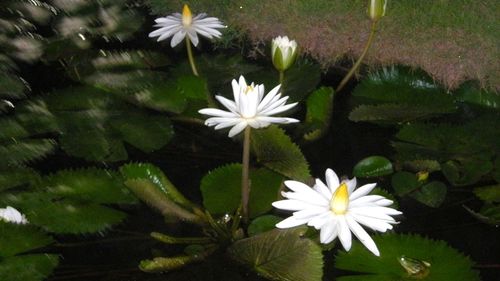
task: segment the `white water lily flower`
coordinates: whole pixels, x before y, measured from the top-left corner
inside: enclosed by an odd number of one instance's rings
[[[225,27],[220,20],[214,17],[207,17],[207,14],[203,13],[193,16],[188,6],[185,3],[182,14],[178,13],[175,13],[166,17],[157,18],[155,21],[157,24],[153,26],[160,28],[150,33],[148,37],[159,37],[156,41],[161,41],[173,36],[171,43],[171,47],[175,47],[177,45],[184,39],[187,34],[194,46],[197,46],[199,42],[198,34],[211,39],[215,37],[217,38],[222,35],[217,29]]]
[[[272,45],[271,43],[272,51],[272,61],[277,70],[284,71],[290,67],[294,62],[297,55],[297,44],[295,40],[291,40],[286,36],[283,37],[279,36],[272,40]]]
[[[216,98],[228,111],[212,108],[206,108],[198,111],[202,114],[213,116],[205,121],[205,125],[210,126],[215,126],[215,130],[232,127],[229,133],[229,137],[232,137],[243,131],[248,126],[258,129],[266,127],[273,123],[279,123],[283,124],[299,122],[299,120],[285,117],[273,117],[272,115],[278,114],[293,108],[298,103],[287,104],[288,96],[281,97],[280,89],[280,85],[276,86],[265,96],[264,84],[254,85],[254,83],[247,85],[244,77],[240,76],[238,83],[234,78],[232,82],[234,101],[228,99],[221,96],[216,96]]]
[[[0,221],[11,222],[11,223],[20,224],[26,224],[29,222],[28,221],[24,215],[14,208],[10,206],[5,207],[7,208],[0,208]]]
[[[327,169],[325,174],[327,185],[317,178],[315,185],[311,188],[303,183],[295,181],[285,181],[285,185],[293,192],[283,192],[282,194],[287,200],[277,201],[271,204],[276,208],[290,211],[294,211],[293,215],[278,223],[275,227],[282,228],[288,228],[306,224],[320,230],[320,242],[326,244],[332,242],[337,236],[346,252],[350,250],[352,242],[351,232],[360,240],[362,244],[376,256],[380,255],[378,248],[372,239],[361,225],[366,226],[376,231],[383,232],[392,229],[392,225],[397,223],[391,216],[403,214],[401,212],[388,207],[394,202],[379,195],[367,195],[376,187],[375,183],[367,184],[356,189],[356,178],[340,182],[338,177],[333,170]]]

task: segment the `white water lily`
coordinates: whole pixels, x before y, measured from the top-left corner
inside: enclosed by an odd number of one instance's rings
[[[340,182],[338,177],[333,170],[327,169],[325,174],[326,180],[326,186],[320,179],[316,179],[315,185],[311,188],[305,184],[297,181],[285,181],[285,185],[293,192],[283,192],[282,196],[288,199],[274,202],[272,205],[276,208],[290,211],[294,211],[293,215],[278,223],[275,227],[282,228],[288,228],[306,224],[320,230],[320,242],[326,244],[331,242],[338,237],[344,249],[349,252],[352,244],[351,232],[359,239],[362,244],[376,256],[380,256],[380,252],[372,239],[361,225],[376,231],[383,232],[393,228],[392,225],[397,223],[391,216],[403,214],[401,212],[388,207],[394,202],[379,195],[367,195],[376,187],[375,183],[367,184],[356,189],[356,178]]]
[[[215,126],[215,130],[232,127],[229,133],[229,137],[233,137],[241,132],[248,126],[258,129],[266,127],[273,123],[285,124],[299,122],[297,119],[284,117],[273,117],[272,115],[278,114],[293,108],[298,103],[286,104],[288,96],[281,97],[280,89],[280,85],[276,86],[266,96],[265,93],[264,85],[247,84],[244,77],[240,76],[239,81],[232,79],[232,85],[234,101],[228,99],[221,96],[216,96],[216,98],[228,111],[212,108],[206,108],[198,111],[203,115],[215,116],[205,120],[205,125],[210,126]]]
[[[207,14],[203,13],[196,15],[193,17],[188,5],[184,5],[182,14],[178,13],[175,13],[166,17],[160,17],[155,20],[156,24],[154,27],[158,27],[160,28],[150,33],[148,37],[158,37],[157,41],[161,41],[173,36],[171,42],[171,47],[175,47],[185,38],[186,34],[195,47],[199,42],[198,34],[211,39],[215,37],[217,38],[223,35],[216,29],[225,28],[225,27],[219,19],[214,17],[207,17]]]
[[[7,208],[0,208],[0,221],[11,222],[11,223],[20,224],[27,224],[28,220],[26,219],[25,215],[21,214],[18,210],[10,206],[5,207]]]
[[[295,40],[291,40],[286,36],[278,36],[272,40],[272,45],[271,43],[272,51],[272,59],[273,63],[277,70],[284,71],[288,69],[294,62],[297,55],[297,44]]]

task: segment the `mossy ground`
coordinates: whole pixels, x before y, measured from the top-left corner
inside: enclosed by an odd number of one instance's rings
[[[422,68],[449,88],[453,88],[466,80],[479,80],[482,86],[500,91],[500,67],[498,61],[500,54],[500,2],[496,0],[420,0],[418,1],[389,1],[387,13],[380,23],[378,35],[366,59],[366,63],[370,66],[401,64]],[[286,35],[297,40],[303,51],[319,61],[323,66],[332,66],[340,60],[357,58],[361,52],[369,34],[370,22],[366,14],[367,0],[276,0],[272,1],[254,0],[193,0],[188,2],[194,13],[205,12],[223,19],[225,23],[247,33],[251,40],[258,46],[277,35]],[[149,0],[153,5],[153,13],[160,15],[180,11],[184,1]]]

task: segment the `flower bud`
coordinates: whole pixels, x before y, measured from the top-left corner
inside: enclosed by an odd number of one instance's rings
[[[273,64],[278,71],[284,71],[288,69],[294,62],[297,55],[297,44],[295,40],[291,40],[286,36],[283,37],[279,36],[272,40],[272,58]]]
[[[374,21],[377,21],[385,15],[386,7],[388,0],[369,0],[368,14],[370,18]]]

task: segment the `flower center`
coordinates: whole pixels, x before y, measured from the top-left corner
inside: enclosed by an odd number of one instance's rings
[[[190,26],[192,22],[192,15],[191,10],[190,10],[188,5],[186,3],[183,7],[182,18],[182,23],[184,27]]]
[[[254,90],[254,88],[250,85],[248,85],[244,93],[247,94],[250,92]]]
[[[330,210],[336,214],[338,215],[342,215],[346,213],[348,208],[349,202],[349,197],[347,185],[343,182],[337,189],[335,193],[333,195],[331,200],[330,201]]]

